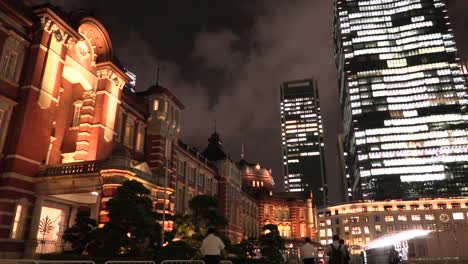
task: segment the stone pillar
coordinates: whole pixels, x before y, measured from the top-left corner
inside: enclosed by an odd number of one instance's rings
[[[312,239],[314,239],[315,235],[315,226],[313,206],[312,201],[312,197],[310,197],[306,200],[307,204],[306,218],[307,224],[307,232],[309,233],[308,236]]]
[[[33,212],[31,219],[29,234],[27,240],[25,244],[25,252],[24,254],[25,258],[29,258],[35,256],[35,253],[37,245],[38,245],[37,236],[40,220],[43,203],[43,199],[44,199],[41,195],[37,195],[36,198],[34,205]]]
[[[78,207],[76,206],[72,206],[70,212],[69,220],[68,223],[68,227],[70,227],[74,225],[76,216],[78,211]]]

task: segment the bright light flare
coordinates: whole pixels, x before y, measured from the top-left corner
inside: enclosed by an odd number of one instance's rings
[[[426,236],[433,231],[427,230],[408,230],[394,235],[386,236],[380,238],[370,242],[365,248],[365,250],[366,250],[385,247],[389,246],[394,245],[403,241],[407,241],[414,238],[419,237]]]

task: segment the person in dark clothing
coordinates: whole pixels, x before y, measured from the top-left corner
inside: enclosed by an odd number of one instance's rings
[[[396,247],[392,246],[389,252],[389,258],[388,256],[389,262],[389,264],[396,264],[400,263],[400,259],[399,252],[394,248]]]
[[[349,264],[351,259],[350,256],[349,250],[348,249],[345,244],[343,239],[339,239],[341,240],[339,241],[341,246],[345,249],[344,264]]]
[[[329,256],[329,264],[342,264],[346,263],[344,261],[346,253],[345,250],[344,246],[340,244],[340,239],[338,235],[334,235],[333,238],[333,243],[328,246],[325,251],[325,255]]]

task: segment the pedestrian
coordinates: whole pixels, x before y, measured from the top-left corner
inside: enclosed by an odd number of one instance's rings
[[[349,251],[346,245],[345,244],[343,239],[339,239],[341,240],[339,241],[341,246],[345,249],[344,264],[349,264],[351,259]]]
[[[215,234],[215,229],[213,228],[209,228],[207,232],[208,234],[206,238],[202,241],[202,244],[200,250],[204,257],[204,260],[205,264],[220,264],[221,258],[221,256],[224,256],[225,254],[224,250],[225,246],[221,239],[217,236]]]
[[[303,262],[303,264],[315,264],[315,253],[316,249],[315,248],[311,243],[311,239],[308,237],[305,238],[305,243],[301,246],[300,251]]]
[[[389,252],[388,261],[389,259],[389,264],[396,264],[400,263],[400,258],[399,253],[395,248],[395,246],[392,246]]]
[[[326,248],[325,255],[329,256],[329,260],[328,263],[331,264],[342,264],[346,263],[344,261],[346,253],[344,248],[340,243],[340,239],[338,235],[333,235],[332,240],[333,238],[333,243],[332,243]]]

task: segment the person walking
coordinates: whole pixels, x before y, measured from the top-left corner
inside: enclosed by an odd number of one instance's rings
[[[389,252],[389,258],[388,256],[389,261],[389,264],[396,264],[400,263],[400,258],[399,253],[395,248],[395,246],[392,246]]]
[[[215,235],[215,229],[213,228],[209,228],[207,232],[207,236],[202,242],[202,244],[200,250],[204,257],[204,260],[205,264],[220,264],[221,259],[222,258],[220,257],[225,255],[224,248],[225,250],[225,245],[219,237]]]
[[[300,251],[303,262],[303,264],[315,264],[315,253],[316,249],[315,248],[311,243],[311,239],[308,237],[305,238],[305,243],[301,246]]]
[[[351,259],[349,251],[346,245],[345,244],[343,239],[339,239],[341,240],[339,241],[341,246],[345,249],[344,264],[349,264]]]
[[[329,256],[329,260],[328,263],[331,264],[344,264],[345,262],[345,257],[346,253],[343,245],[340,244],[340,239],[338,235],[333,235],[332,240],[333,238],[333,243],[328,246],[325,251],[325,255]]]

